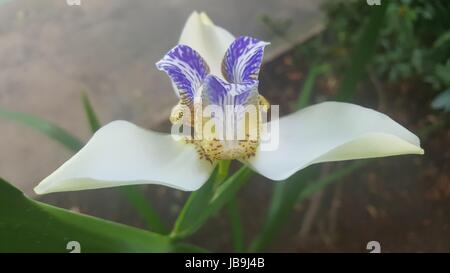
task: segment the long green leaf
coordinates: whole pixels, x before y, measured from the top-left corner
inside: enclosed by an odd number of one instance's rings
[[[171,242],[168,237],[116,223],[84,215],[48,205],[27,198],[18,190],[0,178],[0,252],[70,252],[66,247],[71,240],[79,243],[81,252],[168,252],[173,250]]]
[[[84,109],[85,114],[90,126],[91,131],[94,133],[101,127],[101,125],[98,118],[96,113],[93,108],[89,98],[88,97],[86,93],[82,93],[82,101]]]
[[[174,243],[173,246],[173,252],[180,253],[210,253],[210,251],[206,249],[193,245],[185,243],[179,242],[181,243]]]
[[[316,189],[306,188],[308,192],[304,193],[305,187],[305,180],[311,179],[311,174],[317,172],[316,166],[313,166],[288,179],[288,181],[294,180],[294,182],[287,182],[284,184],[277,185],[274,194],[270,208],[269,207],[268,217],[261,233],[257,235],[250,247],[250,251],[260,251],[269,245],[290,215],[295,204],[300,194],[305,198]],[[357,84],[360,80],[363,74],[365,66],[369,63],[375,50],[378,38],[386,11],[387,5],[371,7],[374,11],[361,31],[360,37],[352,55],[350,69],[346,72],[342,83],[338,91],[337,100],[350,100],[356,91]],[[304,89],[311,92],[305,92],[305,94],[301,94],[298,104],[299,107],[304,107],[309,101],[312,92],[313,80],[305,82]],[[324,185],[327,185],[337,179],[332,175]]]
[[[201,215],[208,205],[212,197],[213,193],[214,185],[216,178],[218,174],[218,168],[216,167],[213,173],[205,184],[198,190],[190,194],[188,199],[183,207],[176,220],[173,228],[171,236],[176,237],[180,237],[196,224],[199,215]]]
[[[292,209],[296,203],[301,202],[308,198],[318,191],[322,190],[329,185],[350,174],[368,164],[368,161],[358,160],[324,177],[317,180],[312,179],[318,171],[316,166],[313,166],[301,172],[286,182],[284,182],[284,186],[276,188],[276,191],[273,197],[271,209],[268,214],[268,219],[262,233],[254,240],[251,246],[250,251],[256,252],[264,250],[271,242],[284,224],[285,224],[292,212]]]
[[[318,170],[317,166],[312,166],[295,174],[285,181],[277,183],[271,202],[265,223],[264,224],[262,230],[254,239],[249,248],[249,252],[258,252],[263,250],[270,244],[286,222],[292,213],[292,210],[298,199],[300,192],[305,188],[307,184],[316,174]]]
[[[361,30],[358,40],[350,56],[351,63],[349,68],[344,75],[343,79],[338,91],[336,99],[342,101],[346,101],[351,100],[356,92],[357,85],[361,78],[365,70],[366,66],[371,60],[374,54],[381,29],[382,29],[383,23],[388,5],[388,3],[383,3],[382,5],[376,6],[371,6],[370,9],[372,12],[366,23]]]
[[[252,170],[246,166],[243,166],[236,172],[231,176],[223,182],[215,192],[211,200],[205,215],[209,216],[215,213],[223,207],[227,203],[232,199],[242,186],[246,183],[252,174]]]
[[[314,65],[312,69],[310,70],[303,86],[300,92],[299,98],[297,102],[297,109],[300,109],[305,107],[309,104],[311,97],[313,93],[315,82],[317,77],[323,74],[328,73],[331,67],[327,64],[324,64],[320,65]]]
[[[4,118],[8,120],[23,124],[28,126],[44,134],[50,138],[58,142],[70,150],[74,151],[78,151],[84,144],[77,138],[65,130],[60,127],[40,118],[36,117],[32,115],[20,112],[16,112],[10,111],[0,108],[0,117]]]
[[[311,196],[315,193],[323,189],[332,183],[350,174],[366,165],[367,165],[368,161],[360,160],[356,160],[358,161],[353,162],[347,166],[336,171],[330,174],[311,183],[303,189],[298,197],[297,202],[301,202]]]
[[[236,197],[232,197],[228,203],[227,210],[230,221],[231,229],[231,236],[233,243],[233,245],[235,252],[244,252],[244,236],[243,231],[244,229],[240,218],[240,214],[238,206],[238,200]],[[217,182],[220,184],[228,176],[229,168],[231,161],[227,160],[225,161],[223,160],[219,162],[218,177]]]
[[[244,166],[222,183],[215,192],[213,192],[214,178],[216,177],[211,178],[200,190],[192,194],[179,216],[177,220],[171,235],[173,238],[180,239],[189,236],[195,232],[207,221],[209,217],[213,215],[217,212],[229,201],[233,198],[236,193],[247,181],[252,172],[248,167]]]
[[[136,210],[144,221],[146,222],[146,226],[151,230],[158,233],[163,234],[167,234],[168,230],[165,224],[158,214],[157,212],[149,202],[145,196],[137,186],[133,185],[129,186],[120,187],[120,189],[127,198],[130,203]]]
[[[228,214],[230,218],[231,230],[232,239],[234,251],[239,253],[244,252],[245,249],[243,225],[242,224],[238,202],[237,198],[235,197],[236,198],[232,198],[228,204],[227,209]]]

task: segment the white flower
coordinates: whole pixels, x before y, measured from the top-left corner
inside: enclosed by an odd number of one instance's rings
[[[262,175],[274,180],[284,180],[299,170],[315,163],[408,154],[423,154],[418,137],[385,115],[370,109],[347,103],[327,102],[308,107],[279,120],[279,147],[272,151],[264,151],[258,141],[245,140],[242,150],[235,142],[217,141],[175,141],[171,135],[145,130],[125,121],[114,121],[97,131],[83,148],[37,186],[34,191],[39,194],[54,192],[90,189],[135,184],[160,184],[187,191],[197,190],[204,184],[211,174],[218,159],[238,159]],[[171,122],[188,122],[179,109],[183,106],[192,109],[195,98],[202,97],[209,103],[223,103],[231,99],[236,104],[257,106],[261,111],[267,106],[264,98],[257,93],[257,78],[264,48],[268,43],[249,37],[234,38],[229,32],[213,24],[206,14],[194,12],[187,21],[180,38],[179,45],[170,51],[156,66],[171,77],[176,93],[180,98],[180,104],[173,109]],[[219,151],[208,148],[211,144],[218,145]]]

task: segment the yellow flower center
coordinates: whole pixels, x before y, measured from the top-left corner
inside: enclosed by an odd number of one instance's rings
[[[193,129],[192,133],[184,139],[187,143],[194,145],[199,154],[200,158],[213,162],[219,160],[246,159],[254,156],[260,142],[260,137],[262,117],[261,113],[269,111],[270,105],[266,99],[259,94],[254,101],[249,106],[255,111],[248,111],[247,107],[245,111],[240,108],[231,107],[224,111],[225,115],[217,115],[216,111],[214,115],[204,114],[209,111],[205,105],[191,106],[186,105],[181,101],[173,108],[170,117],[171,124],[181,124]]]

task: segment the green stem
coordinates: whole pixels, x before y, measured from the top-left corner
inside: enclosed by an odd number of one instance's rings
[[[352,100],[357,90],[357,85],[360,81],[365,71],[365,69],[372,59],[376,50],[378,43],[378,39],[384,24],[384,20],[388,4],[384,4],[379,6],[375,6],[371,9],[372,13],[365,24],[360,30],[359,36],[356,44],[352,50],[350,61],[351,62],[343,77],[342,82],[339,87],[337,94],[336,99],[340,101],[348,101]]]
[[[215,192],[220,185],[228,178],[230,163],[231,165],[231,160],[220,160],[217,167],[218,170],[217,175],[215,179],[213,187],[213,191]]]
[[[310,183],[301,191],[296,202],[299,203],[310,197],[315,193],[323,189],[332,183],[341,179],[348,175],[352,174],[355,171],[367,165],[369,161],[367,160],[360,160],[353,162],[345,167],[338,170],[324,177]]]
[[[139,215],[146,223],[147,228],[154,232],[162,234],[167,234],[168,230],[165,224],[151,204],[150,204],[145,196],[141,191],[141,189],[134,185],[129,186],[125,186],[120,188],[122,194],[127,198],[131,205],[132,205]]]
[[[225,180],[214,190],[212,188],[217,174],[213,174],[210,180],[197,191],[191,194],[182,211],[177,218],[174,228],[171,234],[171,238],[177,240],[184,238],[192,234],[196,231],[207,221],[209,217],[216,213],[231,200],[240,188],[248,181],[252,172],[248,167],[244,166],[237,171]]]
[[[319,76],[327,73],[331,70],[331,66],[328,64],[322,64],[320,65],[314,65],[312,69],[310,70],[301,90],[300,93],[297,103],[297,109],[300,109],[306,107],[309,103],[314,90],[314,86],[317,78]]]
[[[219,160],[218,172],[217,179],[216,177],[216,182],[219,184],[224,181],[227,177],[229,172],[229,168],[231,161],[229,160],[221,160],[220,162]]]
[[[243,229],[241,221],[239,209],[237,203],[237,199],[234,193],[227,205],[227,211],[230,218],[231,228],[231,236],[233,241],[233,245],[235,252],[243,252],[244,250]],[[231,162],[230,160],[220,160],[218,168],[218,174],[215,183],[215,190],[220,185],[227,179]]]

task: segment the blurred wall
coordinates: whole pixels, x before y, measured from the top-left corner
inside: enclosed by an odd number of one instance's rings
[[[34,114],[56,123],[85,140],[89,135],[80,100],[81,90],[88,93],[103,123],[116,119],[126,119],[148,128],[154,128],[167,119],[171,108],[177,101],[166,76],[154,68],[154,63],[169,49],[175,45],[187,16],[194,10],[206,11],[216,23],[228,29],[235,35],[252,35],[273,42],[267,53],[272,56],[289,47],[292,42],[316,29],[323,17],[319,11],[319,1],[309,0],[233,0],[229,1],[211,0],[193,1],[171,0],[158,1],[140,0],[81,0],[81,6],[68,6],[65,1],[43,0],[13,0],[0,2],[0,107]],[[14,183],[27,193],[32,194],[31,189],[43,178],[71,156],[65,148],[28,128],[0,119],[1,140],[0,145],[0,176]],[[288,40],[274,38],[260,19],[263,14],[269,14],[271,18],[292,19],[292,25],[289,29]]]

